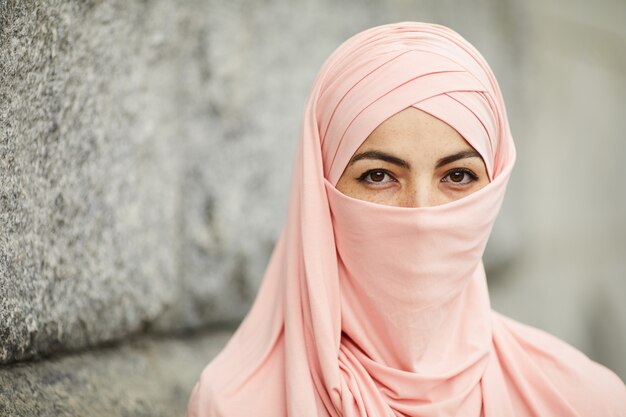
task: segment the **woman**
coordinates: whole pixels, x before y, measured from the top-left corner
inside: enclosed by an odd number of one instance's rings
[[[348,39],[327,59],[315,80],[305,112],[294,171],[286,223],[278,240],[253,307],[223,351],[205,368],[191,395],[187,416],[262,417],[377,416],[626,416],[626,389],[618,377],[560,340],[491,311],[481,257],[504,194],[516,155],[501,94],[494,75],[481,55],[457,33],[440,25],[406,22],[371,28]]]

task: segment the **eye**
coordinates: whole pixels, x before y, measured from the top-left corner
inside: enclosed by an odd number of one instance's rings
[[[466,185],[470,183],[478,180],[478,176],[472,171],[468,169],[462,169],[459,168],[448,171],[441,181],[442,182],[447,182],[451,183],[455,185]]]
[[[359,177],[357,179],[358,181],[367,183],[368,184],[384,184],[397,181],[388,171],[379,169],[375,169],[373,170],[369,170],[365,172]]]

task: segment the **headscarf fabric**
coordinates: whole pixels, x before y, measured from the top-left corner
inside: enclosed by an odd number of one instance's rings
[[[304,114],[293,172],[286,221],[277,241],[252,308],[221,353],[204,370],[190,397],[187,417],[289,417],[568,416],[623,416],[626,412],[626,390],[618,377],[560,340],[491,311],[482,259],[483,251],[496,218],[515,159],[515,150],[500,89],[492,72],[481,54],[457,33],[443,26],[410,21],[373,27],[349,38],[326,60],[315,79]],[[490,181],[485,187],[461,199],[433,207],[394,207],[359,200],[343,194],[334,188],[355,151],[379,124],[408,106],[420,109],[452,126],[483,158]]]

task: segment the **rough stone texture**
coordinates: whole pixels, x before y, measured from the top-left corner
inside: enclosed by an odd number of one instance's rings
[[[89,352],[59,357],[52,360],[11,365],[0,368],[0,416],[7,417],[165,417],[183,416],[190,392],[204,366],[222,347],[230,335],[230,331],[223,330],[208,334],[176,339],[168,338],[163,339],[145,338],[130,341],[121,346],[99,348]]]
[[[167,60],[160,56],[175,49],[158,38],[155,26],[164,18],[152,19],[150,13],[163,14],[137,3],[90,2],[7,2],[1,2],[0,121],[1,240],[0,249],[0,285],[3,289],[0,316],[0,360],[6,362],[60,349],[76,348],[122,337],[151,324],[175,300],[178,272],[180,200],[175,115],[168,112],[174,55]]]
[[[626,193],[619,176],[626,119],[620,116],[626,91],[625,5],[622,1],[578,2],[564,9],[558,1],[422,1],[356,2],[206,0],[133,2],[48,0],[41,2],[0,1],[0,362],[8,362],[116,341],[142,331],[170,332],[241,318],[253,298],[284,216],[293,155],[302,112],[313,77],[324,59],[339,43],[357,31],[376,24],[410,19],[438,22],[455,28],[481,50],[492,66],[503,88],[519,153],[508,197],[488,249],[487,265],[494,306],[502,312],[551,331],[626,376],[626,326],[625,301]]]

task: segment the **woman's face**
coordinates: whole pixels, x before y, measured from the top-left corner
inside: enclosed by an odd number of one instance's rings
[[[489,183],[487,172],[482,158],[464,139],[456,130],[440,120],[416,108],[409,107],[388,118],[375,129],[355,152],[335,187],[341,192],[351,197],[375,203],[403,207],[421,207],[438,205],[459,199],[480,189]]]

